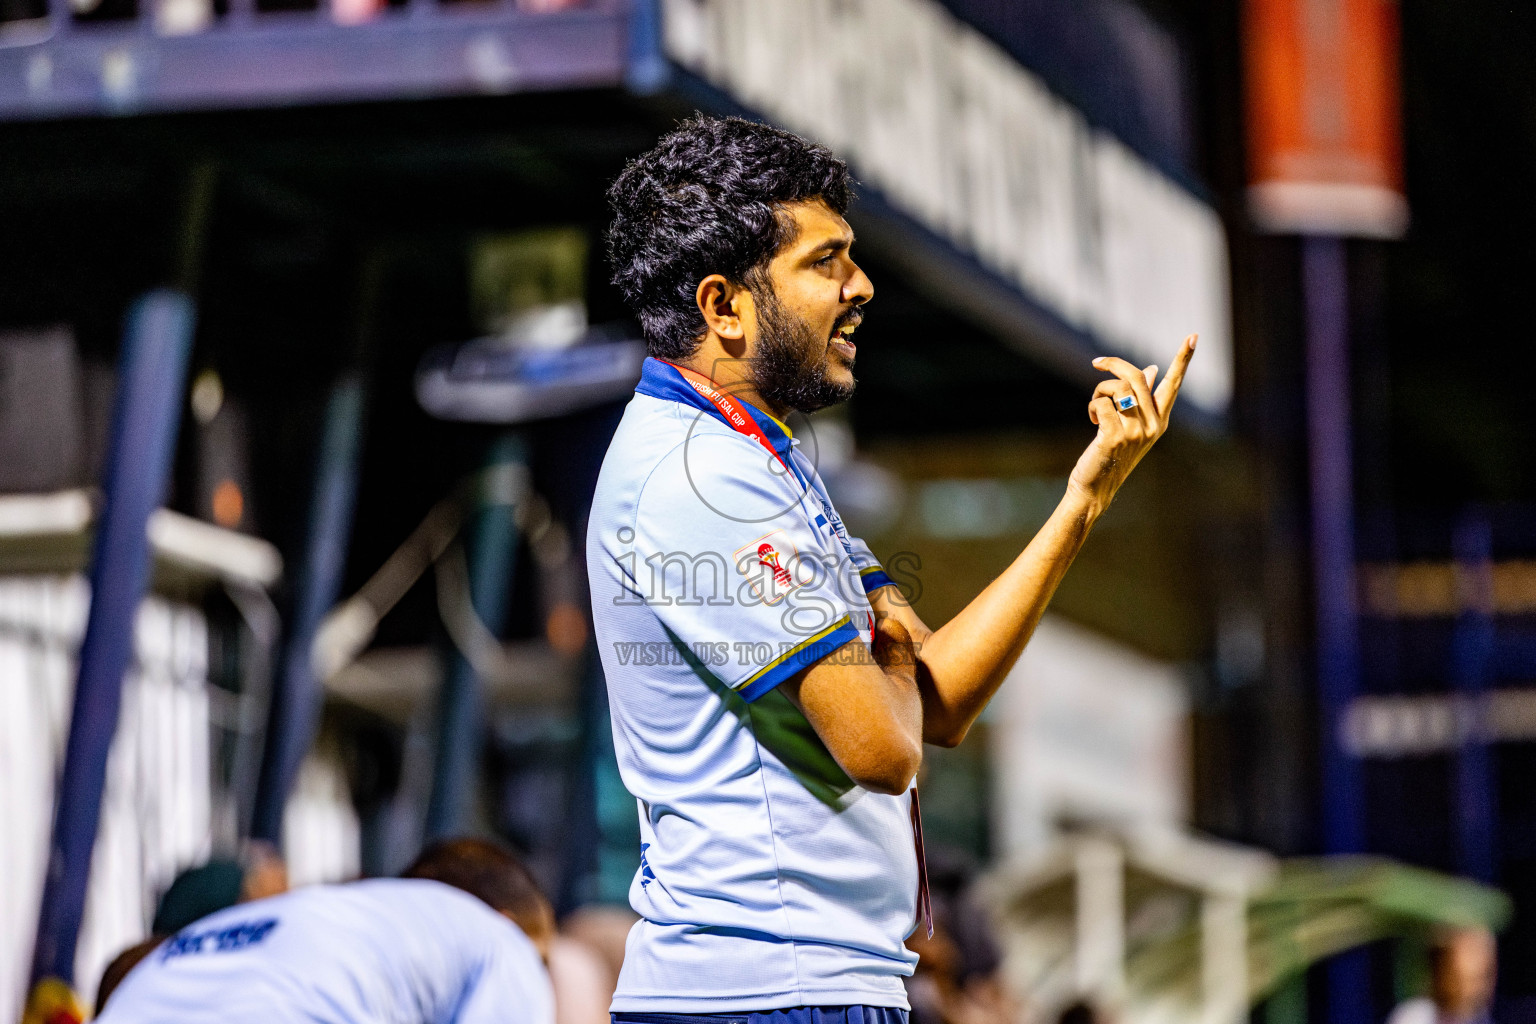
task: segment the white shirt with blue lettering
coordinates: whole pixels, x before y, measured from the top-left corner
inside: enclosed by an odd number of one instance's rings
[[[283,895],[231,907],[204,918],[168,939],[132,970],[110,998],[100,1019],[103,1024],[165,1024],[171,1022],[366,1024],[554,1024],[551,982],[536,948],[516,925],[471,895],[433,880],[380,879],[297,889]]]
[[[629,897],[641,919],[631,931],[613,1011],[729,1013],[809,1005],[908,1006],[902,982],[917,961],[902,943],[914,927],[918,884],[909,798],[863,791],[842,772],[802,714],[775,687],[822,657],[867,658],[872,617],[867,592],[891,582],[862,542],[848,536],[803,446],[769,416],[749,407],[778,456],[735,430],[667,364],[650,358],[602,465],[589,526],[588,562],[596,631],[607,680],[619,771],[639,806],[643,858]]]

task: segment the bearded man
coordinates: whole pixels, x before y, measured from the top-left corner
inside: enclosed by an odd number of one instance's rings
[[[787,132],[739,119],[696,116],[624,169],[609,191],[615,215],[608,238],[615,282],[641,323],[651,357],[603,462],[589,523],[588,562],[595,624],[607,680],[620,773],[639,804],[642,859],[629,896],[637,913],[612,1010],[616,1024],[683,1024],[693,1015],[745,1024],[906,1024],[904,986],[916,959],[902,944],[927,907],[914,779],[926,744],[959,743],[1016,661],[1076,553],[1130,471],[1162,433],[1195,344],[1187,339],[1154,395],[1155,370],[1108,357],[1093,364],[1114,376],[1096,389],[1088,413],[1098,428],[1054,514],[1009,568],[947,625],[932,631],[916,616],[865,544],[847,533],[815,469],[784,420],[845,400],[854,392],[855,332],[875,289],[853,259],[848,168],[830,152]]]

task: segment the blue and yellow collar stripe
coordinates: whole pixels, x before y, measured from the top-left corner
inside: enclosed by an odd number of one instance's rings
[[[693,407],[726,424],[725,417],[714,404],[694,390],[671,365],[653,357],[647,357],[642,366],[641,378],[635,389],[636,393]],[[794,437],[788,426],[754,404],[731,394],[734,400],[745,406],[774,450],[787,464]]]

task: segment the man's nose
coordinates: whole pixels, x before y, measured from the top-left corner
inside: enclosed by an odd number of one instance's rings
[[[853,264],[853,272],[844,284],[842,290],[842,301],[847,304],[861,305],[871,300],[874,293],[873,283],[857,264]]]

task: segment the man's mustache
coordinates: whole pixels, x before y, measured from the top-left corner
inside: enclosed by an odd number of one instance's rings
[[[833,334],[845,327],[850,326],[858,327],[862,322],[865,315],[862,310],[856,307],[843,314],[835,321]]]

